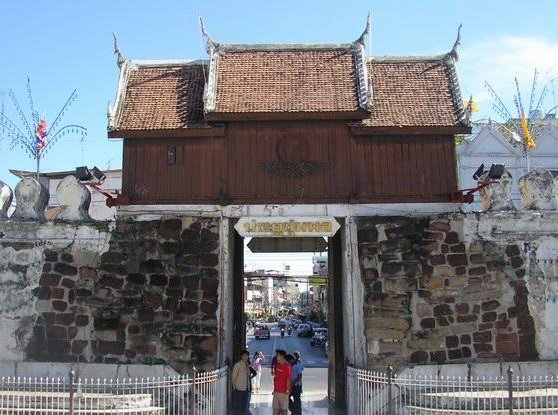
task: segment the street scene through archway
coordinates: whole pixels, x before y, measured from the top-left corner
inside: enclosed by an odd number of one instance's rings
[[[252,413],[256,414],[269,409],[273,398],[275,357],[277,350],[284,350],[302,369],[302,383],[301,406],[307,414],[307,410],[317,411],[328,408],[328,296],[327,292],[328,260],[327,252],[261,252],[261,250],[272,250],[278,247],[266,246],[265,242],[255,238],[247,239],[244,254],[244,310],[246,322],[246,334],[245,343],[250,355],[251,364],[258,373],[252,380]],[[322,243],[324,250],[327,245],[323,238],[319,238]],[[296,396],[290,397],[294,404]]]

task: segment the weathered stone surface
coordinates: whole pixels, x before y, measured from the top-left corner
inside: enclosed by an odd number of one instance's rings
[[[510,173],[505,169],[504,173],[497,183],[490,184],[480,190],[481,200],[484,211],[504,211],[515,210],[511,195],[511,188],[512,178]],[[488,172],[481,176],[480,180],[488,181],[491,180],[488,176]]]
[[[8,210],[11,205],[13,198],[13,192],[11,188],[7,184],[0,180],[0,220],[4,220],[8,218]]]
[[[555,210],[558,206],[558,202],[554,190],[554,178],[549,170],[542,168],[535,168],[520,178],[518,184],[521,198],[525,209],[534,210]]]
[[[44,220],[45,218],[44,214],[49,198],[49,193],[47,188],[31,177],[25,177],[16,185],[15,192],[17,204],[16,208],[12,216],[12,219],[25,220]]]
[[[91,219],[88,212],[91,200],[91,194],[87,188],[74,176],[70,175],[61,180],[58,184],[56,194],[59,204],[62,209],[58,215],[58,219],[73,221],[82,221]]]

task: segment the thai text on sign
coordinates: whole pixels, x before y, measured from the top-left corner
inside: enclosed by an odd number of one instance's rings
[[[339,224],[332,218],[299,218],[282,219],[280,218],[241,218],[239,222],[235,225],[235,229],[243,236],[262,236],[285,237],[318,236],[333,236],[339,228]]]

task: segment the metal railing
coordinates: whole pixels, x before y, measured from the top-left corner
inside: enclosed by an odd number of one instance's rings
[[[192,376],[180,376],[110,379],[78,378],[72,370],[68,378],[10,377],[0,379],[0,414],[68,414],[72,415],[93,414],[119,414],[138,415],[142,414],[163,415],[219,415],[227,412],[228,382],[228,367],[209,372],[199,372]]]
[[[537,414],[558,414],[558,376],[515,376],[510,367],[504,376],[482,377],[451,377],[420,375],[396,375],[390,367],[384,373],[347,367],[347,408],[349,414],[382,414],[389,415],[412,414],[432,414],[436,413],[453,414],[497,414],[510,415],[522,413]]]

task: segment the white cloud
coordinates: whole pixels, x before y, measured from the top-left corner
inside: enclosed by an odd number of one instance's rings
[[[547,83],[554,77],[558,76],[558,43],[542,37],[526,37],[506,36],[492,39],[466,47],[460,52],[459,70],[461,79],[462,94],[466,97],[473,95],[480,107],[480,112],[476,114],[475,118],[491,116],[497,119],[497,114],[491,109],[493,100],[484,85],[485,80],[493,87],[512,114],[516,114],[513,98],[515,91],[514,78],[517,76],[524,105],[528,108],[534,70],[538,69],[539,75],[536,97],[538,98],[543,87]],[[554,83],[555,96],[551,93],[547,95],[546,104],[542,107],[547,109],[558,104],[558,78]]]

